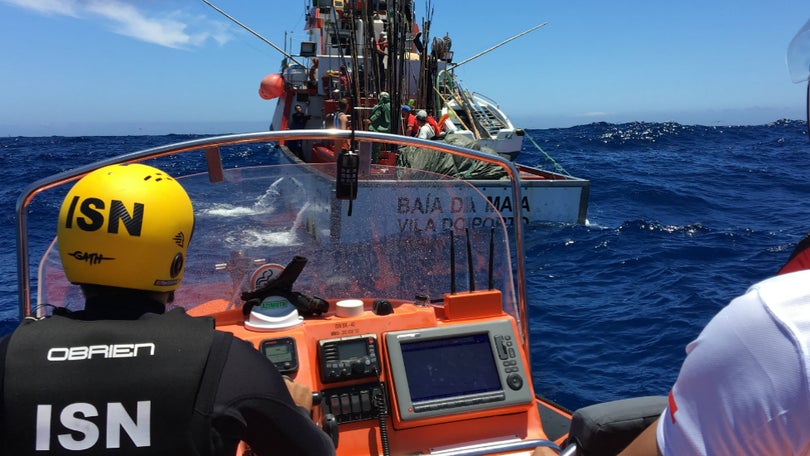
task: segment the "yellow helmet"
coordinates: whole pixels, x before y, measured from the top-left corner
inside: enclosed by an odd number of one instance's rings
[[[189,197],[180,184],[164,171],[142,164],[108,166],[91,172],[78,181],[67,194],[61,206],[57,231],[60,258],[68,280],[74,283],[101,285],[149,291],[174,291],[182,281],[186,253],[194,225],[193,208]]]

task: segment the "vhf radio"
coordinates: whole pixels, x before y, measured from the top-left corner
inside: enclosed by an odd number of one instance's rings
[[[320,375],[323,383],[330,383],[368,377],[378,377],[380,370],[376,335],[372,334],[358,336],[319,340]]]
[[[359,161],[359,155],[351,151],[343,150],[338,155],[336,161],[337,165],[336,198],[343,200],[354,200],[357,196]]]

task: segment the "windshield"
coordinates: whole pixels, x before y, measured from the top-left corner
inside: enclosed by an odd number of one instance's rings
[[[799,83],[807,80],[810,75],[810,21],[808,21],[797,33],[789,44],[786,57],[791,79],[794,83]]]
[[[339,200],[335,196],[335,164],[283,164],[226,169],[221,182],[211,183],[207,172],[178,178],[192,199],[196,215],[195,229],[189,250],[184,281],[177,291],[174,304],[198,314],[212,314],[242,306],[241,293],[256,286],[256,273],[266,264],[288,265],[296,256],[306,258],[306,264],[291,289],[331,301],[364,298],[413,301],[417,295],[424,295],[437,306],[446,292],[494,288],[503,292],[504,310],[517,317],[511,261],[506,229],[499,213],[476,188],[464,182],[421,171],[377,165],[360,180],[356,201]],[[81,292],[64,279],[55,242],[40,265],[38,302],[77,310],[83,307]],[[40,308],[39,314],[51,312],[47,306]]]

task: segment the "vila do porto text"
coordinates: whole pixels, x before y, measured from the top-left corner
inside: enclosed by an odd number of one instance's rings
[[[397,203],[398,224],[401,232],[444,231],[452,228],[458,230],[468,228],[492,227],[496,222],[499,211],[508,227],[514,224],[514,202],[510,196],[486,196],[492,205],[485,205],[478,203],[471,197],[460,196],[434,195],[428,193],[423,196],[398,196]],[[525,212],[531,211],[528,198],[524,196],[521,200],[521,209]],[[528,217],[523,216],[524,223],[528,223]]]

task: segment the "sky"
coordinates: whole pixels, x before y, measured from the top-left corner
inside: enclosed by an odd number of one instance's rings
[[[456,69],[463,86],[496,101],[518,127],[534,129],[567,127],[595,122],[669,121],[692,125],[758,125],[784,118],[804,119],[806,85],[792,83],[785,58],[789,42],[810,17],[810,4],[805,0],[686,0],[678,2],[627,0],[604,2],[573,0],[507,2],[471,0],[430,0],[433,11],[431,36],[451,35],[456,63],[471,57],[519,33],[543,23],[548,24]],[[43,136],[128,135],[186,133],[215,134],[267,130],[275,103],[258,97],[259,82],[265,75],[277,72],[282,55],[199,0],[0,0],[0,136]],[[211,0],[214,4],[279,47],[295,50],[306,36],[303,27],[307,0]],[[427,17],[427,0],[415,0],[417,19]]]

